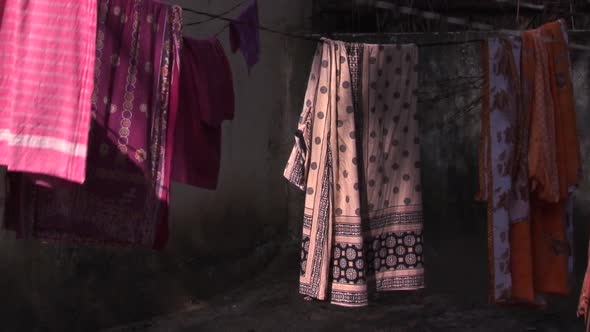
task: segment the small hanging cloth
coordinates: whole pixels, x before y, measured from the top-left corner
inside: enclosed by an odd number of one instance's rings
[[[179,108],[175,131],[174,150],[172,169],[172,180],[185,184],[213,190],[217,188],[221,155],[222,121],[227,120],[232,120],[234,116],[234,92],[231,68],[222,46],[217,38],[206,40],[196,40],[184,37],[181,65],[179,100]]]
[[[259,21],[257,0],[253,0],[249,6],[232,22],[230,24],[230,41],[232,52],[235,52],[240,49],[245,59],[248,66],[249,72],[253,66],[258,63],[260,51],[259,28]]]

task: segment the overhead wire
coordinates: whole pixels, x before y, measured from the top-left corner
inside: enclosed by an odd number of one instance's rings
[[[517,30],[497,29],[492,25],[485,23],[473,21],[465,18],[441,15],[442,14],[432,11],[423,11],[413,7],[400,6],[384,1],[376,1],[375,8],[392,10],[408,16],[419,16],[431,20],[443,20],[450,24],[457,25],[462,25],[483,32],[488,32],[501,35],[516,37],[520,37],[523,32]],[[214,35],[216,36],[222,33],[228,27],[230,23],[251,25],[253,23],[247,22],[243,22],[224,16],[248,1],[248,0],[241,2],[229,9],[219,14],[215,14],[203,11],[196,10],[189,8],[183,8],[185,11],[209,17],[209,19],[197,22],[186,24],[189,25],[196,25],[211,21],[216,19],[229,22]],[[325,37],[329,37],[336,34],[325,34],[322,36],[318,36],[307,34],[301,34],[282,31],[257,24],[257,29],[290,38],[319,42]],[[462,45],[472,43],[480,43],[484,41],[484,38],[477,38],[454,41],[415,43],[414,44],[420,47],[428,47],[452,45]],[[526,2],[518,0],[513,3],[517,9],[517,21],[520,14],[520,6],[543,11],[547,9],[545,5],[536,5]],[[586,53],[590,54],[590,47],[573,43],[569,43],[570,49],[580,50]],[[573,17],[580,14],[573,13],[570,0],[570,16],[573,26]],[[480,96],[470,103],[470,110],[478,103]],[[455,118],[465,112],[458,112],[450,117]],[[510,2],[506,0],[495,0],[500,3]],[[380,32],[372,36],[383,34]],[[354,36],[356,34],[348,34]]]
[[[257,24],[259,25],[256,25],[257,29],[291,38],[311,41],[318,42],[322,40],[322,37],[316,37],[312,35],[307,34],[303,34],[293,33],[282,31]],[[196,14],[210,17],[212,19],[217,19],[235,24],[254,25],[250,22],[244,22],[223,16],[223,14],[215,14],[183,7],[183,10],[192,13]],[[476,42],[480,42],[484,39],[477,39],[475,40],[454,41],[446,42],[420,43],[416,44],[418,46],[433,46],[452,45],[469,43]],[[215,34],[217,35],[224,31],[229,25],[225,25],[220,31]]]
[[[413,7],[400,6],[384,1],[378,1],[375,4],[376,9],[393,10],[409,16],[419,16],[431,20],[444,20],[450,24],[467,26],[476,30],[491,33],[496,32],[503,35],[514,36],[519,37],[522,31],[517,30],[497,29],[492,25],[463,18],[450,16],[445,16],[432,11],[423,11]],[[183,10],[187,12],[209,17],[207,20],[186,24],[189,25],[202,24],[216,19],[236,24],[252,25],[254,23],[244,22],[224,16],[248,1],[246,0],[221,13],[216,14],[184,7]],[[335,34],[325,34],[321,36],[288,32],[283,31],[258,24],[257,29],[290,38],[318,42],[322,40],[322,37],[328,37]],[[467,40],[435,42],[415,43],[418,47],[429,47],[454,45],[483,42],[484,38],[476,38]],[[590,47],[573,43],[569,43],[570,49],[583,50],[590,53]],[[228,23],[214,35],[218,36],[230,25]],[[519,5],[523,6],[523,2]]]
[[[192,13],[210,17],[210,18],[225,21],[236,24],[250,25],[251,26],[255,24],[249,22],[245,22],[226,17],[222,14],[215,14],[203,11],[196,10],[189,8],[184,8],[183,6],[183,10]],[[319,38],[312,38],[306,35],[299,34],[286,32],[278,30],[257,24],[256,28],[260,30],[293,38],[303,39],[315,41],[319,41]]]
[[[250,0],[245,0],[240,2],[228,9],[216,15],[220,16],[223,16],[229,14],[249,1]],[[190,23],[187,23],[186,26],[193,26],[203,24],[212,21],[216,19],[216,17],[209,17],[207,19]],[[186,11],[187,9],[182,8]]]

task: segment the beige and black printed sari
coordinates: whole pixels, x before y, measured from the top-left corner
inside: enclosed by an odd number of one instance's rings
[[[324,39],[318,46],[311,69],[304,107],[295,137],[296,142],[284,173],[288,180],[306,193],[303,230],[300,288],[301,294],[320,300],[330,299],[332,303],[345,306],[363,306],[368,304],[368,287],[380,291],[411,290],[424,288],[421,187],[420,182],[420,155],[415,91],[417,83],[416,67],[418,55],[415,45],[390,45],[352,44]]]

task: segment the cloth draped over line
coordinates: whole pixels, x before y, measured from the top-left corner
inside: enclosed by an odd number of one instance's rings
[[[91,115],[91,94],[93,90],[93,73],[95,58],[96,21],[97,9],[96,0],[81,0],[77,1],[63,0],[46,1],[0,0],[0,121],[0,165],[6,165],[9,171],[27,172],[33,175],[49,176],[76,183],[84,183],[89,128]]]
[[[173,131],[178,103],[178,82],[182,36],[181,8],[154,1],[100,0],[96,48],[96,64],[92,97],[92,124],[90,134],[86,184],[52,189],[37,187],[20,174],[13,174],[10,179],[10,206],[19,206],[7,221],[7,228],[17,231],[18,236],[88,244],[130,245],[161,249],[166,243],[168,232],[167,223],[172,154],[174,139]]]
[[[544,306],[543,294],[566,295],[569,291],[569,277],[572,271],[572,248],[571,193],[581,181],[581,164],[577,134],[568,48],[562,21],[545,24],[538,29],[524,32],[521,39],[511,38],[491,38],[485,43],[483,60],[486,79],[480,148],[480,191],[477,198],[488,202],[488,231],[490,283],[490,301],[497,303],[525,303]]]
[[[323,39],[314,56],[303,109],[295,136],[295,143],[283,176],[306,193],[304,214],[300,277],[300,293],[320,300],[330,299],[332,303],[344,306],[363,306],[368,304],[368,291],[414,290],[424,288],[422,219],[418,127],[416,109],[417,61],[418,53],[415,45],[391,45],[353,44]]]
[[[208,189],[216,189],[218,181],[221,156],[221,138],[223,120],[233,120],[235,105],[232,73],[230,65],[222,46],[217,38],[206,40],[196,40],[184,38],[181,64],[179,108],[175,133],[174,160],[172,172],[172,179],[178,182]]]
[[[231,22],[229,26],[229,34],[231,50],[235,53],[238,50],[240,50],[246,62],[249,71],[259,61],[260,51],[259,20],[257,0],[252,0],[251,2],[236,19]]]

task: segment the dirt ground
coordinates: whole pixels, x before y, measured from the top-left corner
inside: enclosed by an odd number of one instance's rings
[[[254,280],[247,282],[206,301],[195,301],[182,312],[108,330],[108,332],[128,332],[135,331],[158,332],[220,331],[260,332],[265,331],[346,331],[421,332],[455,331],[492,332],[566,332],[583,331],[582,323],[575,316],[575,303],[563,303],[545,312],[524,309],[502,308],[487,305],[483,300],[466,300],[465,296],[439,293],[428,290],[418,293],[390,293],[373,298],[369,307],[357,309],[342,308],[322,302],[304,300],[297,292],[297,273],[292,262],[298,260],[295,253],[281,254]]]

